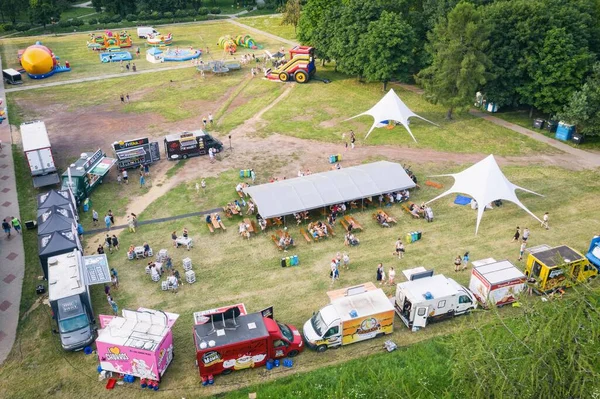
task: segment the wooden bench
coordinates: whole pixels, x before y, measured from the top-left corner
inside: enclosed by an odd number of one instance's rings
[[[349,223],[352,223],[353,227],[353,229],[363,230],[362,226],[351,216],[347,215],[345,217],[344,215],[344,220]],[[347,228],[346,229],[347,231]]]
[[[331,236],[334,237],[335,237],[335,232],[333,226],[329,224],[327,224],[328,229],[329,234],[328,233],[328,237],[330,233]]]
[[[279,238],[292,238],[288,232],[285,232],[281,230],[277,230],[276,233]],[[291,246],[295,246],[295,242],[294,244]]]
[[[275,235],[271,235],[271,238],[274,243],[280,251],[283,251],[283,247],[279,245],[279,240]]]
[[[235,191],[238,193],[239,197],[243,199],[244,197],[244,193],[240,191]]]
[[[247,228],[248,232],[252,233],[256,233],[256,227],[253,221],[252,222],[249,218],[245,218],[244,221],[244,222],[247,226]]]
[[[443,185],[439,183],[428,180],[425,183],[425,185],[433,187],[439,189],[443,188]]]
[[[219,223],[220,227],[222,230],[226,230],[226,229],[223,223],[222,222],[222,221],[217,222]]]
[[[418,219],[420,217],[416,215],[415,215],[411,212],[409,207],[406,204],[402,204],[402,209],[407,213],[414,219]]]
[[[312,241],[311,237],[310,236],[305,229],[300,229],[300,232],[308,243],[311,243]]]
[[[213,233],[214,233],[214,229],[211,223],[207,223],[207,226],[210,232]]]
[[[345,221],[345,219],[340,219],[340,223],[344,229],[345,230],[347,231],[348,229],[348,222]]]
[[[383,215],[388,220],[393,223],[397,223],[397,222],[394,218],[390,217],[387,213],[382,210],[379,210],[378,213]]]

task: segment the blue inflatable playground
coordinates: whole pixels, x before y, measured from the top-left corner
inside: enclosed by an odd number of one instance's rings
[[[164,52],[164,61],[187,61],[198,58],[202,55],[200,50],[174,49],[170,48]]]
[[[125,61],[129,61],[133,59],[133,58],[130,52],[126,51],[115,51],[111,52],[108,52],[100,53],[99,56],[102,63],[116,62]]]

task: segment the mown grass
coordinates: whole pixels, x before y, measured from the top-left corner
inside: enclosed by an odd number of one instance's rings
[[[535,114],[530,119],[527,111],[509,111],[505,112],[501,112],[494,114],[494,116],[542,134],[548,137],[554,138],[556,134],[551,133],[544,129],[540,130],[533,127],[533,123],[534,119],[541,118],[546,119],[547,115]],[[570,141],[559,141],[565,143],[573,147],[586,150],[586,149],[593,150],[600,150],[600,136],[586,136],[585,141],[581,144],[576,144]]]
[[[11,38],[0,40],[3,63],[3,68],[19,68],[16,52],[20,49],[24,49],[38,41],[51,49],[60,59],[62,64],[68,60],[72,68],[71,72],[56,74],[46,81],[54,81],[69,80],[84,77],[122,73],[119,63],[100,63],[98,52],[87,49],[86,42],[90,39],[90,35],[86,33],[50,36],[38,36]],[[227,34],[233,36],[248,33],[239,28],[227,22],[208,22],[210,23],[162,26],[158,29],[164,34],[173,33],[173,48],[188,48],[192,47],[203,51],[202,59],[206,62],[212,60],[229,59],[233,58],[217,46],[219,37]],[[137,38],[135,29],[131,29],[133,47],[123,49],[134,54],[138,45],[141,49],[141,59],[134,59],[138,70],[157,69],[189,63],[167,62],[159,64],[150,63],[146,61],[146,45],[144,40]],[[282,44],[278,41],[252,33],[253,38],[266,49],[277,51]],[[262,54],[262,50],[254,50],[240,47],[234,56],[237,60],[244,54]],[[40,81],[35,81],[24,75],[24,84],[40,84]],[[95,33],[102,34],[104,30],[99,30]],[[208,46],[209,54],[205,53]],[[100,83],[102,87],[105,82]]]
[[[340,281],[335,283],[334,289],[374,280],[376,264],[383,261],[386,269],[393,266],[400,270],[421,265],[435,269],[436,273],[446,273],[464,285],[468,283],[469,272],[452,273],[452,260],[459,253],[470,251],[472,260],[488,257],[516,260],[519,245],[510,242],[515,225],[528,226],[532,229],[531,244],[568,244],[582,251],[586,249],[592,232],[600,230],[600,220],[586,217],[586,211],[595,207],[600,186],[593,171],[572,172],[550,167],[507,167],[503,170],[513,183],[545,194],[544,198],[521,193],[521,200],[537,215],[550,210],[552,228],[547,231],[539,228],[536,222],[515,206],[507,204],[501,208],[486,212],[478,236],[474,235],[475,214],[470,208],[452,205],[453,196],[434,202],[435,223],[409,219],[397,206],[385,209],[400,222],[396,227],[381,230],[371,218],[370,210],[353,214],[366,229],[358,234],[362,244],[355,248],[345,248],[339,227],[337,237],[317,243],[306,244],[294,225],[287,229],[297,241],[297,247],[288,253],[300,255],[299,267],[281,269],[278,261],[283,254],[276,249],[268,235],[260,234],[249,241],[242,240],[237,234],[237,224],[241,218],[223,219],[228,231],[209,233],[202,217],[141,226],[136,233],[120,232],[121,250],[109,256],[110,265],[119,271],[121,288],[113,294],[120,308],[154,307],[182,315],[174,328],[176,358],[166,374],[157,396],[161,397],[211,395],[283,376],[285,371],[267,373],[265,369],[240,372],[228,377],[218,378],[215,386],[201,391],[194,364],[192,331],[192,312],[229,303],[244,302],[251,312],[274,304],[277,319],[301,327],[313,312],[327,303],[326,291],[331,287],[328,275],[328,263],[337,251],[348,251],[351,258],[350,271],[342,270]],[[58,337],[51,335],[47,308],[42,306],[30,314],[21,326],[18,345],[0,371],[0,391],[11,393],[11,397],[31,397],[40,392],[70,396],[90,395],[97,398],[112,395],[95,377],[96,357],[63,352],[57,345]],[[139,218],[144,220],[220,206],[236,197],[234,186],[239,181],[237,169],[207,180],[207,194],[196,194],[194,182],[176,187],[151,205]],[[143,273],[144,261],[126,261],[125,250],[130,244],[140,245],[145,240],[155,249],[167,248],[172,255],[174,266],[181,271],[181,260],[188,256],[192,258],[198,281],[193,285],[184,285],[178,294],[165,293]],[[373,340],[322,354],[307,351],[296,359],[294,370],[305,371],[357,358],[364,362],[364,357],[382,351],[383,340]],[[404,346],[441,335],[462,333],[465,321],[487,320],[487,313],[478,313],[471,316],[432,325],[417,333],[411,333],[398,320],[392,339]],[[407,256],[402,262],[391,256],[396,238],[414,230],[423,230],[423,240],[407,246]],[[170,239],[171,230],[179,232],[187,227],[195,244],[191,251],[173,248]],[[357,378],[347,383],[341,376],[340,383],[322,382],[342,397],[354,387],[357,393],[365,387]],[[91,287],[96,314],[110,312],[100,287]],[[30,247],[26,276],[36,276],[39,272],[34,243]],[[419,176],[458,170],[434,165],[414,168]],[[412,195],[416,203],[438,195],[438,190],[426,186]],[[189,159],[185,167],[207,168],[209,164],[205,157]],[[122,394],[131,397],[141,397],[146,394],[137,388],[118,388]],[[23,215],[34,211],[32,202],[23,201]],[[25,294],[33,298],[33,280],[26,283]],[[505,315],[518,315],[519,309],[502,309]],[[348,375],[344,370],[337,374],[331,368],[325,375]],[[25,175],[20,173],[19,187],[24,187]],[[394,394],[405,388],[398,387],[385,391]],[[395,287],[384,287],[387,294],[392,295]],[[290,385],[299,391],[301,385]],[[394,383],[381,375],[388,384]],[[22,197],[32,193],[21,192]]]
[[[247,25],[286,39],[291,40],[296,40],[296,33],[292,25],[281,25],[282,17],[280,13],[275,15],[251,16],[245,17],[240,22]]]

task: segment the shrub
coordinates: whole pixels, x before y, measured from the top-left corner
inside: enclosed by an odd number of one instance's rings
[[[216,15],[220,14],[221,13],[221,9],[217,7],[214,7],[210,9],[210,13]]]
[[[15,25],[15,29],[20,32],[24,32],[30,30],[32,26],[28,23],[19,23]]]
[[[58,26],[61,27],[68,27],[72,26],[72,24],[70,20],[62,20],[58,22]]]
[[[87,21],[88,26],[89,25],[97,25],[99,22],[98,18],[92,18]]]
[[[161,18],[161,14],[159,12],[155,11],[150,14],[149,19],[153,20],[157,20]]]
[[[259,4],[258,3],[257,8],[258,10],[262,10],[266,8],[266,5],[263,3]]]
[[[129,14],[127,15],[126,15],[125,19],[130,22],[133,22],[138,20],[138,16],[137,16],[134,14]]]
[[[7,32],[15,29],[13,24],[11,23],[4,23],[6,24],[2,24],[0,29],[2,30],[0,31]]]
[[[247,11],[250,12],[254,10],[254,6],[250,5],[249,4],[246,8]]]
[[[200,7],[198,11],[198,15],[203,16],[208,15],[209,13],[209,9],[205,7]]]
[[[121,22],[122,18],[120,15],[116,15],[112,17],[110,21],[111,22],[117,23]]]
[[[187,10],[179,9],[178,8],[174,14],[175,17],[179,18],[188,16],[188,14]]]
[[[167,19],[172,19],[173,17],[173,13],[171,12],[165,12],[163,15],[164,18]]]
[[[112,20],[112,16],[108,15],[104,15],[106,16],[102,16],[97,20],[102,24],[107,24],[111,22]]]
[[[84,23],[85,22],[81,19],[80,19],[76,18],[78,19],[74,19],[71,21],[71,25],[74,26],[82,26]]]
[[[149,19],[149,13],[146,11],[140,11],[138,14],[138,20],[140,21],[144,21]]]
[[[191,9],[187,11],[187,15],[191,17],[194,17],[198,15],[198,11],[194,9]]]

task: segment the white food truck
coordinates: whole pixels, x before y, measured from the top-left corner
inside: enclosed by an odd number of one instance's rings
[[[22,123],[20,127],[23,148],[33,179],[34,187],[38,188],[59,183],[59,178],[52,153],[47,131],[44,122],[40,121]]]
[[[453,280],[442,275],[436,275],[417,279],[397,284],[395,299],[395,311],[405,324],[414,331],[426,326],[428,323],[466,313],[476,308],[477,304],[473,295],[470,291]]]
[[[474,261],[469,286],[470,290],[478,301],[483,307],[498,306],[502,306],[516,301],[519,295],[526,287],[526,276],[508,260],[497,261],[491,258],[483,261]]]

